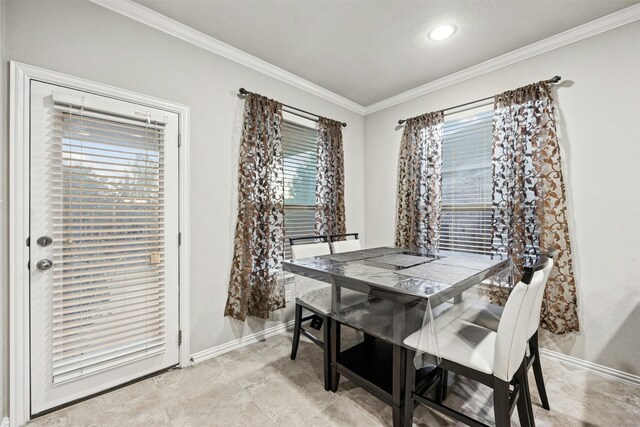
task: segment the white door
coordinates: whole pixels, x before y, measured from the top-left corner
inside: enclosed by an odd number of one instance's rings
[[[178,118],[177,114],[49,84],[32,81],[30,101],[30,273],[31,413],[35,414],[177,364],[179,359],[178,316]]]

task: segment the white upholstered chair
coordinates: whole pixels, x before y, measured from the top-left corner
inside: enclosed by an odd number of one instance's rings
[[[498,330],[499,323],[503,313],[504,307],[481,300],[464,301],[459,307],[455,307],[457,317],[464,320],[494,331]],[[527,370],[532,367],[538,392],[542,405],[546,410],[550,409],[543,376],[539,352],[538,331],[540,320],[540,315],[536,311],[532,311],[532,316],[529,323],[527,331],[529,351],[527,359]],[[541,307],[544,296],[545,286],[541,286],[538,291],[535,302],[535,307]],[[523,280],[525,283],[531,280],[530,270],[527,267]],[[549,254],[550,257],[555,254]]]
[[[406,338],[404,344],[411,350],[407,351],[407,366],[411,368],[416,350],[436,355],[442,359],[440,367],[443,371],[451,371],[483,383],[493,389],[494,411],[496,426],[500,427],[510,425],[511,413],[517,404],[521,426],[533,425],[533,418],[526,373],[526,360],[525,356],[529,330],[532,319],[540,315],[541,301],[538,297],[540,289],[545,286],[553,261],[545,258],[533,275],[530,284],[518,283],[511,292],[503,311],[496,332],[470,322],[452,317],[446,321],[436,322],[437,334],[437,348],[432,340],[424,340],[420,338],[423,331],[419,331]],[[415,393],[414,374],[413,369],[408,369],[406,380],[406,390],[405,419],[410,426],[415,402],[424,404],[466,424],[475,426],[484,424],[441,403],[437,397],[435,401]]]
[[[331,235],[329,239],[331,245],[332,253],[338,253],[349,252],[358,250],[362,249],[361,243],[358,237],[358,233],[346,233],[348,234]],[[349,237],[354,237],[350,240]],[[343,240],[337,240],[339,239],[345,239]]]
[[[318,242],[320,243],[299,244],[291,245],[292,259],[297,259],[315,256],[329,255],[331,251],[329,244],[325,242]]]
[[[330,347],[329,332],[330,324],[328,317],[331,311],[331,285],[302,276],[295,276],[296,290],[300,294],[296,296],[294,330],[291,354],[291,359],[296,359],[301,333],[323,349],[323,364],[325,389],[330,390]],[[297,259],[331,254],[330,246],[325,236],[309,236],[308,237],[294,238],[289,239],[291,247],[292,259]],[[303,328],[302,323],[311,320],[315,317],[322,319],[323,337],[322,341]],[[303,317],[303,309],[310,311],[311,315]],[[311,240],[313,243],[298,243]]]
[[[291,359],[296,359],[301,333],[324,350],[324,382],[326,391],[330,389],[330,342],[329,338],[332,288],[329,284],[308,278],[296,276],[296,287],[299,293],[296,297],[294,331],[291,355]],[[308,236],[289,239],[291,248],[292,259],[297,259],[351,251],[362,249],[356,232],[347,234],[335,235],[328,238],[324,236]],[[361,293],[344,289],[342,293],[341,302],[347,306],[354,306],[367,300],[367,296]],[[323,337],[321,341],[302,327],[302,323],[311,320],[315,317],[322,319],[323,328]],[[310,311],[311,315],[303,317],[303,309]],[[339,238],[345,238],[345,240],[332,241]],[[354,239],[346,239],[351,236]],[[309,241],[313,243],[303,243]]]

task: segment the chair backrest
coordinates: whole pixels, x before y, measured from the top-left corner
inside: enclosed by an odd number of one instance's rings
[[[295,244],[291,246],[292,259],[296,260],[297,259],[315,256],[327,255],[331,253],[331,250],[328,242],[319,242],[321,243],[299,244]]]
[[[537,332],[540,322],[541,309],[542,303],[544,296],[546,287],[546,283],[554,264],[553,258],[549,258],[548,263],[543,267],[542,271],[545,272],[546,276],[545,282],[538,288],[530,318],[529,324],[527,332],[527,337],[530,338]]]
[[[354,251],[362,249],[360,241],[358,238],[358,233],[346,233],[348,234],[331,235],[330,238],[332,253],[340,253]],[[345,238],[345,240],[336,240],[340,238]],[[346,239],[349,237],[353,237],[353,239]]]
[[[525,354],[527,342],[530,337],[527,333],[530,327],[531,319],[536,311],[539,318],[540,307],[536,308],[539,290],[545,286],[552,266],[552,260],[548,260],[544,268],[534,273],[530,284],[519,282],[511,292],[503,311],[498,328],[494,351],[494,375],[505,381],[510,381],[522,362]]]

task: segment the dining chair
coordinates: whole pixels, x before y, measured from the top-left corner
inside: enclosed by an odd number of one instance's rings
[[[519,282],[512,290],[503,311],[497,330],[491,330],[470,322],[456,318],[454,314],[446,315],[439,323],[436,319],[437,340],[422,339],[425,330],[418,330],[403,341],[408,348],[406,366],[411,367],[416,351],[425,352],[441,358],[440,368],[445,372],[450,371],[473,379],[493,389],[494,414],[496,427],[509,426],[513,410],[517,407],[519,419],[522,426],[533,426],[534,422],[526,370],[526,349],[529,326],[532,318],[540,315],[541,307],[538,303],[538,291],[545,286],[553,264],[552,260],[541,257],[539,268],[533,274],[530,284]],[[431,400],[415,392],[414,380],[416,372],[412,369],[408,369],[405,381],[405,419],[409,426],[412,422],[414,404],[424,404],[470,426],[484,426],[487,425],[447,406],[438,399]]]
[[[359,239],[359,233],[347,233],[345,234],[341,234],[331,235],[329,238],[332,250],[332,253],[340,253],[354,251],[362,249],[361,243]],[[349,237],[354,237],[350,240]]]
[[[468,304],[464,304],[458,309],[456,314],[458,318],[478,325],[494,331],[498,330],[499,322],[505,307],[482,300],[475,300]],[[544,409],[550,410],[550,407],[543,376],[539,351],[538,330],[540,321],[540,317],[533,311],[527,331],[528,341],[528,354],[526,363],[527,371],[533,368],[536,385],[541,402]],[[524,273],[522,281],[529,284],[532,278],[532,272],[539,268],[540,260],[529,267],[525,267]],[[545,287],[543,286],[538,291],[535,302],[536,306],[541,306],[544,295]],[[546,258],[553,258],[557,252],[545,253]]]
[[[330,322],[328,318],[331,311],[331,288],[329,284],[301,276],[297,276],[295,280],[304,282],[304,292],[296,296],[294,329],[291,356],[292,361],[296,358],[301,334],[305,336],[323,349],[323,359],[324,381],[325,390],[330,390],[330,343],[329,334]],[[297,259],[315,256],[327,255],[332,252],[326,236],[303,236],[305,237],[289,238],[289,242],[291,247],[292,259]],[[303,328],[302,324],[315,318],[321,320],[323,332],[322,341]],[[303,309],[308,310],[312,314],[303,318]]]

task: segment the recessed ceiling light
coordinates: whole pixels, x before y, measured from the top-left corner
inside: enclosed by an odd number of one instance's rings
[[[451,24],[447,24],[438,27],[430,31],[428,35],[429,39],[434,41],[438,41],[446,39],[452,36],[456,31],[456,26]]]

